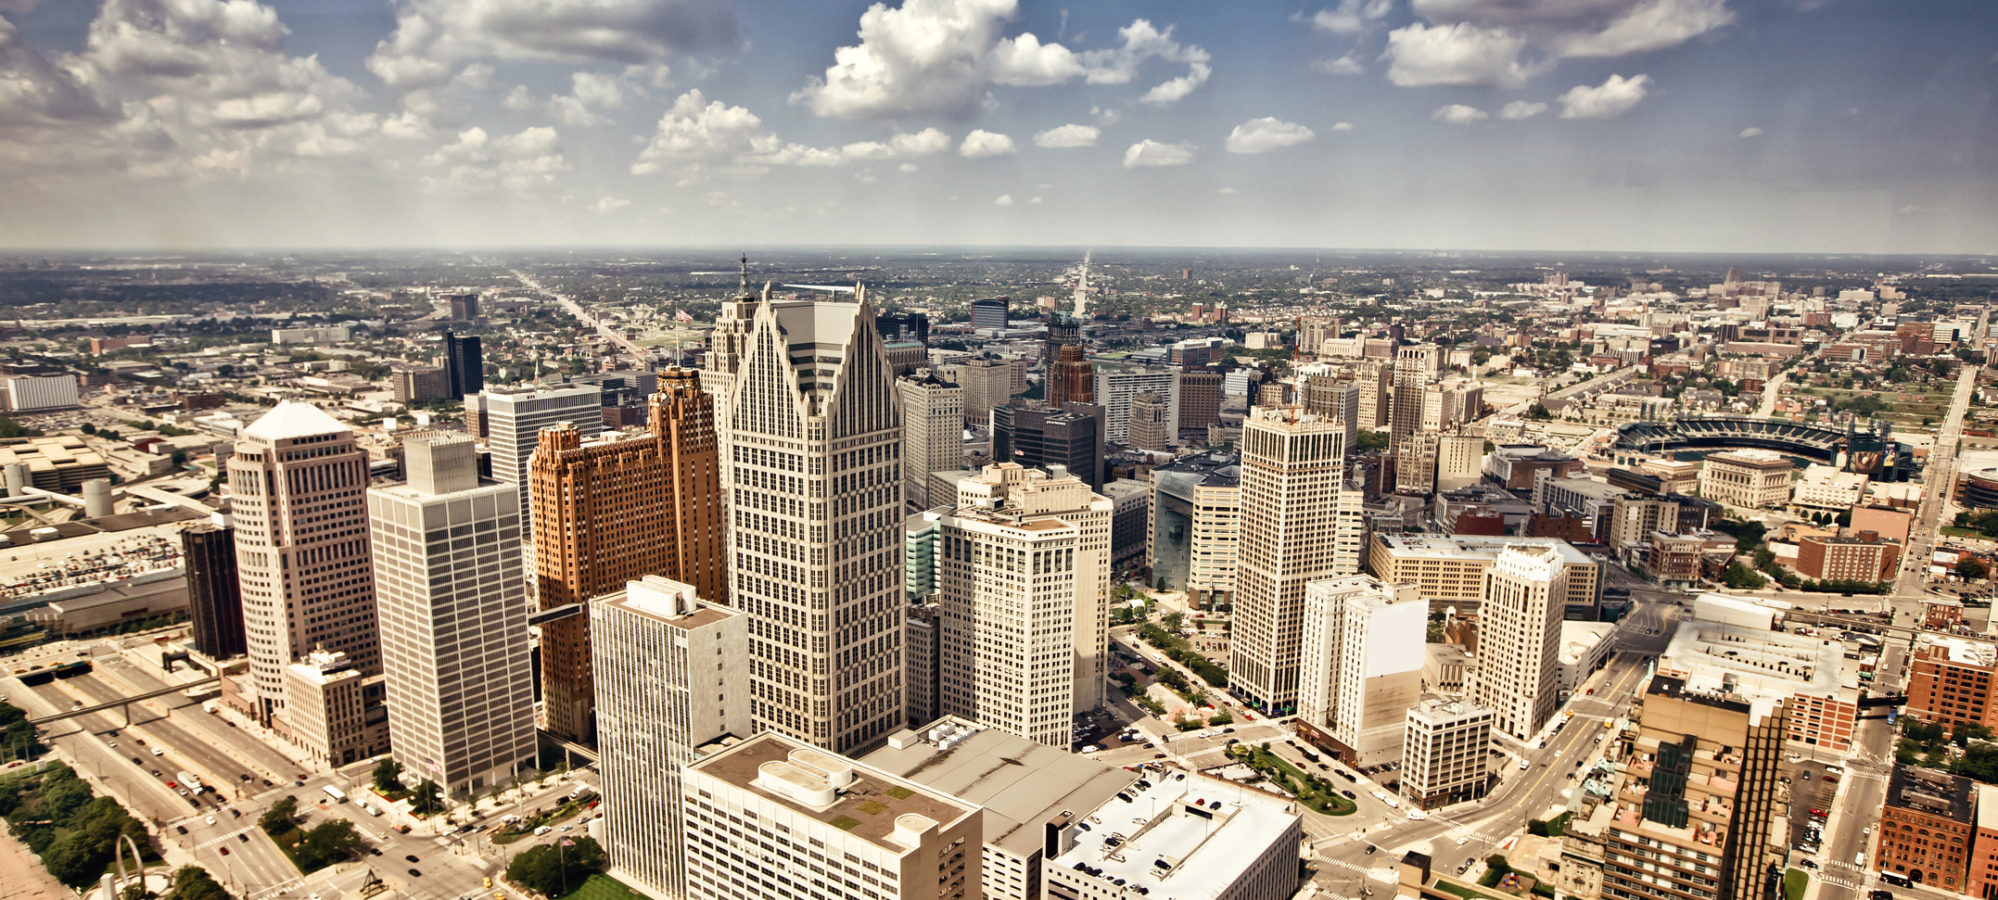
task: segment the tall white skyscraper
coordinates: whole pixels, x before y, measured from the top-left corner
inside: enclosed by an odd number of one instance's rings
[[[1530,738],[1553,714],[1558,700],[1560,632],[1569,575],[1561,555],[1551,546],[1507,546],[1485,574],[1478,643],[1479,671],[1471,699],[1495,711],[1494,728],[1522,740]]]
[[[1068,747],[1075,712],[1102,704],[1113,502],[1090,491],[1086,482],[1066,473],[1054,476],[1008,463],[986,467],[977,477],[959,481],[959,508],[938,520],[942,634],[940,670],[943,711],[1052,746]]]
[[[1177,368],[1151,368],[1102,365],[1095,368],[1096,403],[1105,408],[1105,440],[1121,444],[1127,442],[1133,401],[1139,393],[1156,392],[1166,399],[1169,418],[1167,432],[1177,435],[1181,369]]]
[[[839,753],[870,748],[902,726],[903,529],[902,410],[891,367],[885,356],[864,287],[852,301],[778,301],[767,292],[757,306],[721,424],[732,519],[729,530],[731,605],[750,616],[751,713],[757,730],[773,730]]]
[[[286,668],[316,649],[344,655],[345,662],[364,676],[381,673],[381,661],[367,520],[368,460],[349,427],[309,403],[288,399],[244,429],[227,466],[251,678],[258,720],[288,734],[281,720],[286,708]]]
[[[404,442],[407,483],[368,490],[369,520],[393,756],[409,770],[434,781],[452,794],[475,795],[507,780],[521,763],[531,765],[536,753],[531,665],[519,507],[513,486],[479,479],[473,440],[466,436],[417,437]]]
[[[524,527],[523,540],[532,541],[532,521],[528,472],[529,462],[539,442],[541,430],[565,422],[572,423],[586,439],[603,431],[601,389],[597,384],[551,387],[531,387],[514,390],[491,389],[465,398],[467,406],[477,404],[485,425],[491,457],[491,469],[494,479],[515,486]]]
[[[691,585],[651,575],[589,604],[595,677],[598,743],[603,777],[605,845],[615,874],[655,897],[686,897],[680,767],[697,759],[696,747],[728,735],[747,737],[750,732],[748,673],[742,662],[748,647],[748,618],[739,612],[700,601]]]
[[[1407,709],[1420,700],[1428,608],[1416,585],[1390,585],[1366,574],[1312,582],[1306,589],[1303,631],[1303,658],[1298,707],[1298,729],[1334,747],[1348,764],[1365,768],[1400,761]]]
[[[1240,542],[1234,629],[1229,669],[1231,690],[1272,716],[1293,712],[1298,699],[1305,589],[1308,582],[1358,573],[1364,534],[1357,493],[1344,487],[1345,425],[1331,419],[1291,409],[1257,407],[1245,422],[1241,441]]]
[[[942,504],[930,498],[930,474],[962,468],[964,440],[963,424],[964,392],[961,386],[940,377],[926,367],[897,382],[903,403],[905,503],[916,511]]]

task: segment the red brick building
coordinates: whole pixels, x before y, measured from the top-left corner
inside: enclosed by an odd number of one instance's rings
[[[1906,714],[1927,722],[1953,727],[1960,724],[1994,725],[1991,693],[1994,670],[1998,670],[1998,646],[1978,641],[1922,635],[1912,652]]]
[[[1800,539],[1796,568],[1801,575],[1820,580],[1843,580],[1873,582],[1891,580],[1898,565],[1900,550],[1899,545],[1879,539],[1877,532],[1863,531],[1851,537],[1811,536]]]
[[[1878,835],[1874,861],[1879,871],[1896,873],[1916,882],[1956,893],[1966,890],[1975,821],[1976,797],[1973,783],[1967,778],[1925,768],[1897,765],[1892,771]]]

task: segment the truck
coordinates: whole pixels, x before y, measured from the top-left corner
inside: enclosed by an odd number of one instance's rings
[[[347,799],[345,793],[337,787],[330,785],[326,785],[322,790],[334,803],[344,803]]]
[[[203,792],[205,788],[197,776],[185,770],[181,770],[177,772],[179,782],[191,792],[197,794]]]

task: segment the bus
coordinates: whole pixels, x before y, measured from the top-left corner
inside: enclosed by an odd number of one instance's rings
[[[54,667],[53,672],[55,678],[68,678],[91,672],[94,665],[89,661],[77,661]]]
[[[185,770],[177,772],[180,783],[192,793],[198,794],[206,790],[197,776]]]
[[[324,793],[336,803],[344,803],[347,798],[343,791],[331,785],[328,785],[323,788]]]

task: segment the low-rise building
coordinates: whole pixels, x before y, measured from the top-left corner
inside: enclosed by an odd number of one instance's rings
[[[1823,464],[1812,464],[1807,466],[1793,487],[1792,504],[1801,507],[1838,511],[1848,510],[1860,503],[1865,496],[1869,478],[1861,473],[1845,471],[1837,467]]]
[[[1753,508],[1781,506],[1790,499],[1793,464],[1787,457],[1773,451],[1756,449],[1722,451],[1707,457],[1700,474],[1699,487],[1701,497],[1735,506]]]
[[[1968,867],[1966,889],[1962,892],[1979,900],[1991,900],[1998,895],[1998,786],[1977,784],[1975,788],[1976,824]]]
[[[1980,641],[1924,634],[1918,636],[1912,652],[1905,714],[1932,723],[1952,728],[1963,723],[1991,727],[1998,724],[1992,701],[1993,675],[1998,669],[1998,645]]]
[[[1485,574],[1505,548],[1513,546],[1531,549],[1547,547],[1559,554],[1567,572],[1566,619],[1593,620],[1601,597],[1602,565],[1565,541],[1551,538],[1459,535],[1446,536],[1376,532],[1371,538],[1367,555],[1367,568],[1385,583],[1418,585],[1422,595],[1438,608],[1453,605],[1463,612],[1476,611],[1483,597]]]
[[[1977,799],[1969,778],[1936,770],[1897,764],[1890,775],[1885,805],[1881,811],[1874,860],[1877,869],[1956,894],[1964,891],[1976,824],[1973,817]]]
[[[1094,808],[1074,810],[1075,815],[1048,829],[1047,838],[1053,851],[1043,869],[1046,900],[1128,900],[1136,894],[1152,900],[1287,900],[1300,888],[1299,847],[1303,834],[1300,817],[1288,800],[1248,787],[1198,774],[1150,766],[1132,790],[1122,792]]]
[[[1755,690],[1789,697],[1785,740],[1840,753],[1851,749],[1858,714],[1857,691],[1841,683],[1842,652],[1839,643],[1772,630],[1775,611],[1728,595],[1708,594],[1695,599],[1692,617],[1681,621],[1657,663],[1659,673],[1688,679],[1705,672],[1743,690]]]
[[[1400,793],[1413,807],[1428,809],[1484,798],[1492,783],[1489,754],[1494,715],[1493,710],[1464,699],[1427,699],[1406,710]]]
[[[1882,582],[1892,579],[1899,563],[1900,547],[1896,544],[1881,540],[1876,533],[1863,532],[1849,537],[1825,536],[1807,536],[1798,541],[1797,571],[1810,578],[1832,581]]]
[[[290,739],[321,765],[341,766],[387,752],[390,742],[385,680],[382,674],[363,675],[341,651],[314,650],[301,660],[285,667],[286,722]]]

